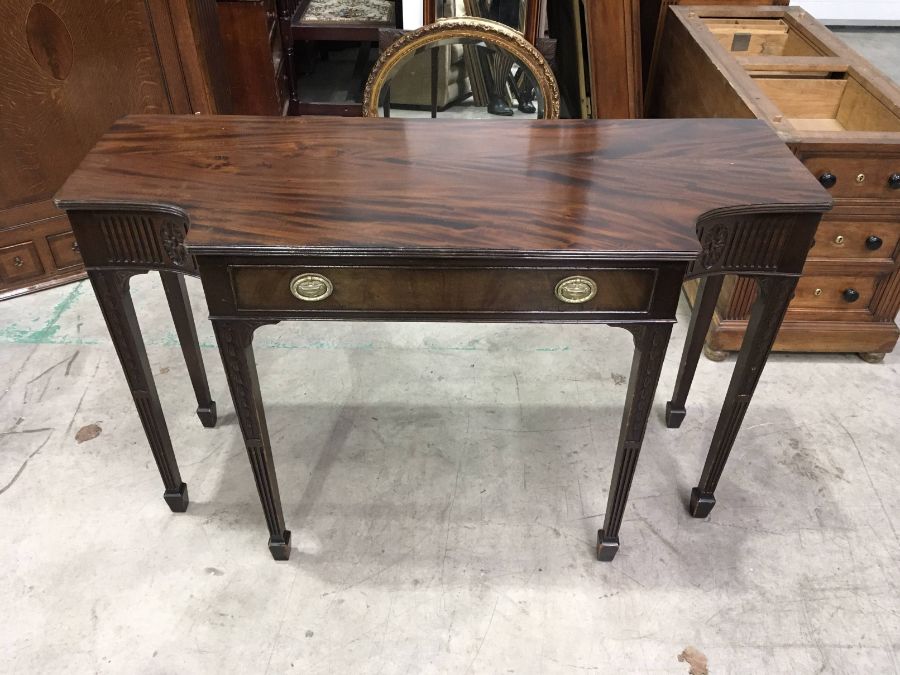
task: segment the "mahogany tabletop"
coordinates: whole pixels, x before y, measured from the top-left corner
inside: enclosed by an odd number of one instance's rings
[[[163,210],[185,215],[191,225],[185,244],[192,253],[271,253],[363,251],[431,255],[537,254],[555,256],[691,258],[700,250],[694,223],[706,212],[825,212],[833,200],[763,121],[749,120],[506,121],[240,117],[159,115],[123,117],[101,139],[56,195],[57,204],[66,210],[120,208]]]

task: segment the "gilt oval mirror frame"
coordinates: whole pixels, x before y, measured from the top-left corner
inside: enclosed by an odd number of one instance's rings
[[[519,32],[503,24],[486,19],[467,17],[459,17],[439,20],[403,35],[383,51],[370,74],[365,87],[363,101],[363,117],[377,117],[381,92],[394,75],[394,70],[424,47],[454,39],[482,41],[500,50],[508,52],[519,64],[530,72],[540,93],[544,111],[543,119],[554,120],[560,117],[560,92],[551,68],[539,51]]]

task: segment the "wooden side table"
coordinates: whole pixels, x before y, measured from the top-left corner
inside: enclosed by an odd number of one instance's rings
[[[254,329],[277,321],[321,319],[480,322],[591,322],[623,327],[634,335],[635,350],[603,528],[598,534],[598,559],[611,561],[618,549],[620,528],[684,277],[715,278],[727,272],[755,276],[762,287],[710,451],[721,474],[823,212],[832,200],[762,121],[570,121],[506,124],[476,121],[283,119],[140,116],[122,119],[98,144],[56,197],[68,212],[166,488],[166,499],[174,510],[185,510],[187,501],[128,292],[129,276],[149,270],[200,275],[269,531],[269,547],[276,560],[290,556],[290,534],[285,525],[252,346]],[[695,512],[711,504],[712,493],[699,491]]]

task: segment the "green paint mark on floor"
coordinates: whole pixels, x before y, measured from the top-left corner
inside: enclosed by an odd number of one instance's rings
[[[54,307],[43,326],[37,329],[24,328],[15,323],[0,328],[0,339],[14,343],[27,344],[96,344],[98,340],[58,335],[60,328],[59,320],[73,305],[82,292],[84,281],[78,281],[72,288]]]

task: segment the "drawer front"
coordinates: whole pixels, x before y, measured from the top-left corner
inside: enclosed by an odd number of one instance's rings
[[[803,161],[809,170],[816,176],[835,198],[856,199],[883,199],[900,201],[900,157],[867,157],[816,155],[805,157]],[[834,182],[830,187],[832,177]]]
[[[900,238],[900,221],[877,220],[858,222],[827,214],[819,225],[815,238],[815,243],[808,256],[812,259],[843,259],[850,258],[859,259],[888,260],[892,258]]]
[[[46,238],[53,258],[57,268],[63,269],[83,263],[73,232],[69,231],[48,236]]]
[[[236,306],[240,310],[263,310],[305,313],[337,312],[422,313],[493,312],[516,313],[549,312],[649,312],[657,275],[654,269],[628,269],[510,268],[496,269],[449,267],[420,267],[328,266],[306,268],[233,266],[229,268]],[[315,275],[306,289],[296,289],[301,294],[328,296],[320,300],[301,300],[292,293],[292,281],[305,275]],[[556,293],[570,299],[564,302]],[[560,289],[559,283],[568,280]]]
[[[14,245],[0,248],[0,278],[4,282],[15,282],[29,279],[43,275],[45,270],[35,245],[32,240]]]
[[[858,276],[803,276],[797,286],[794,298],[790,305],[791,309],[844,310],[851,312],[868,310],[880,277],[860,275]]]

